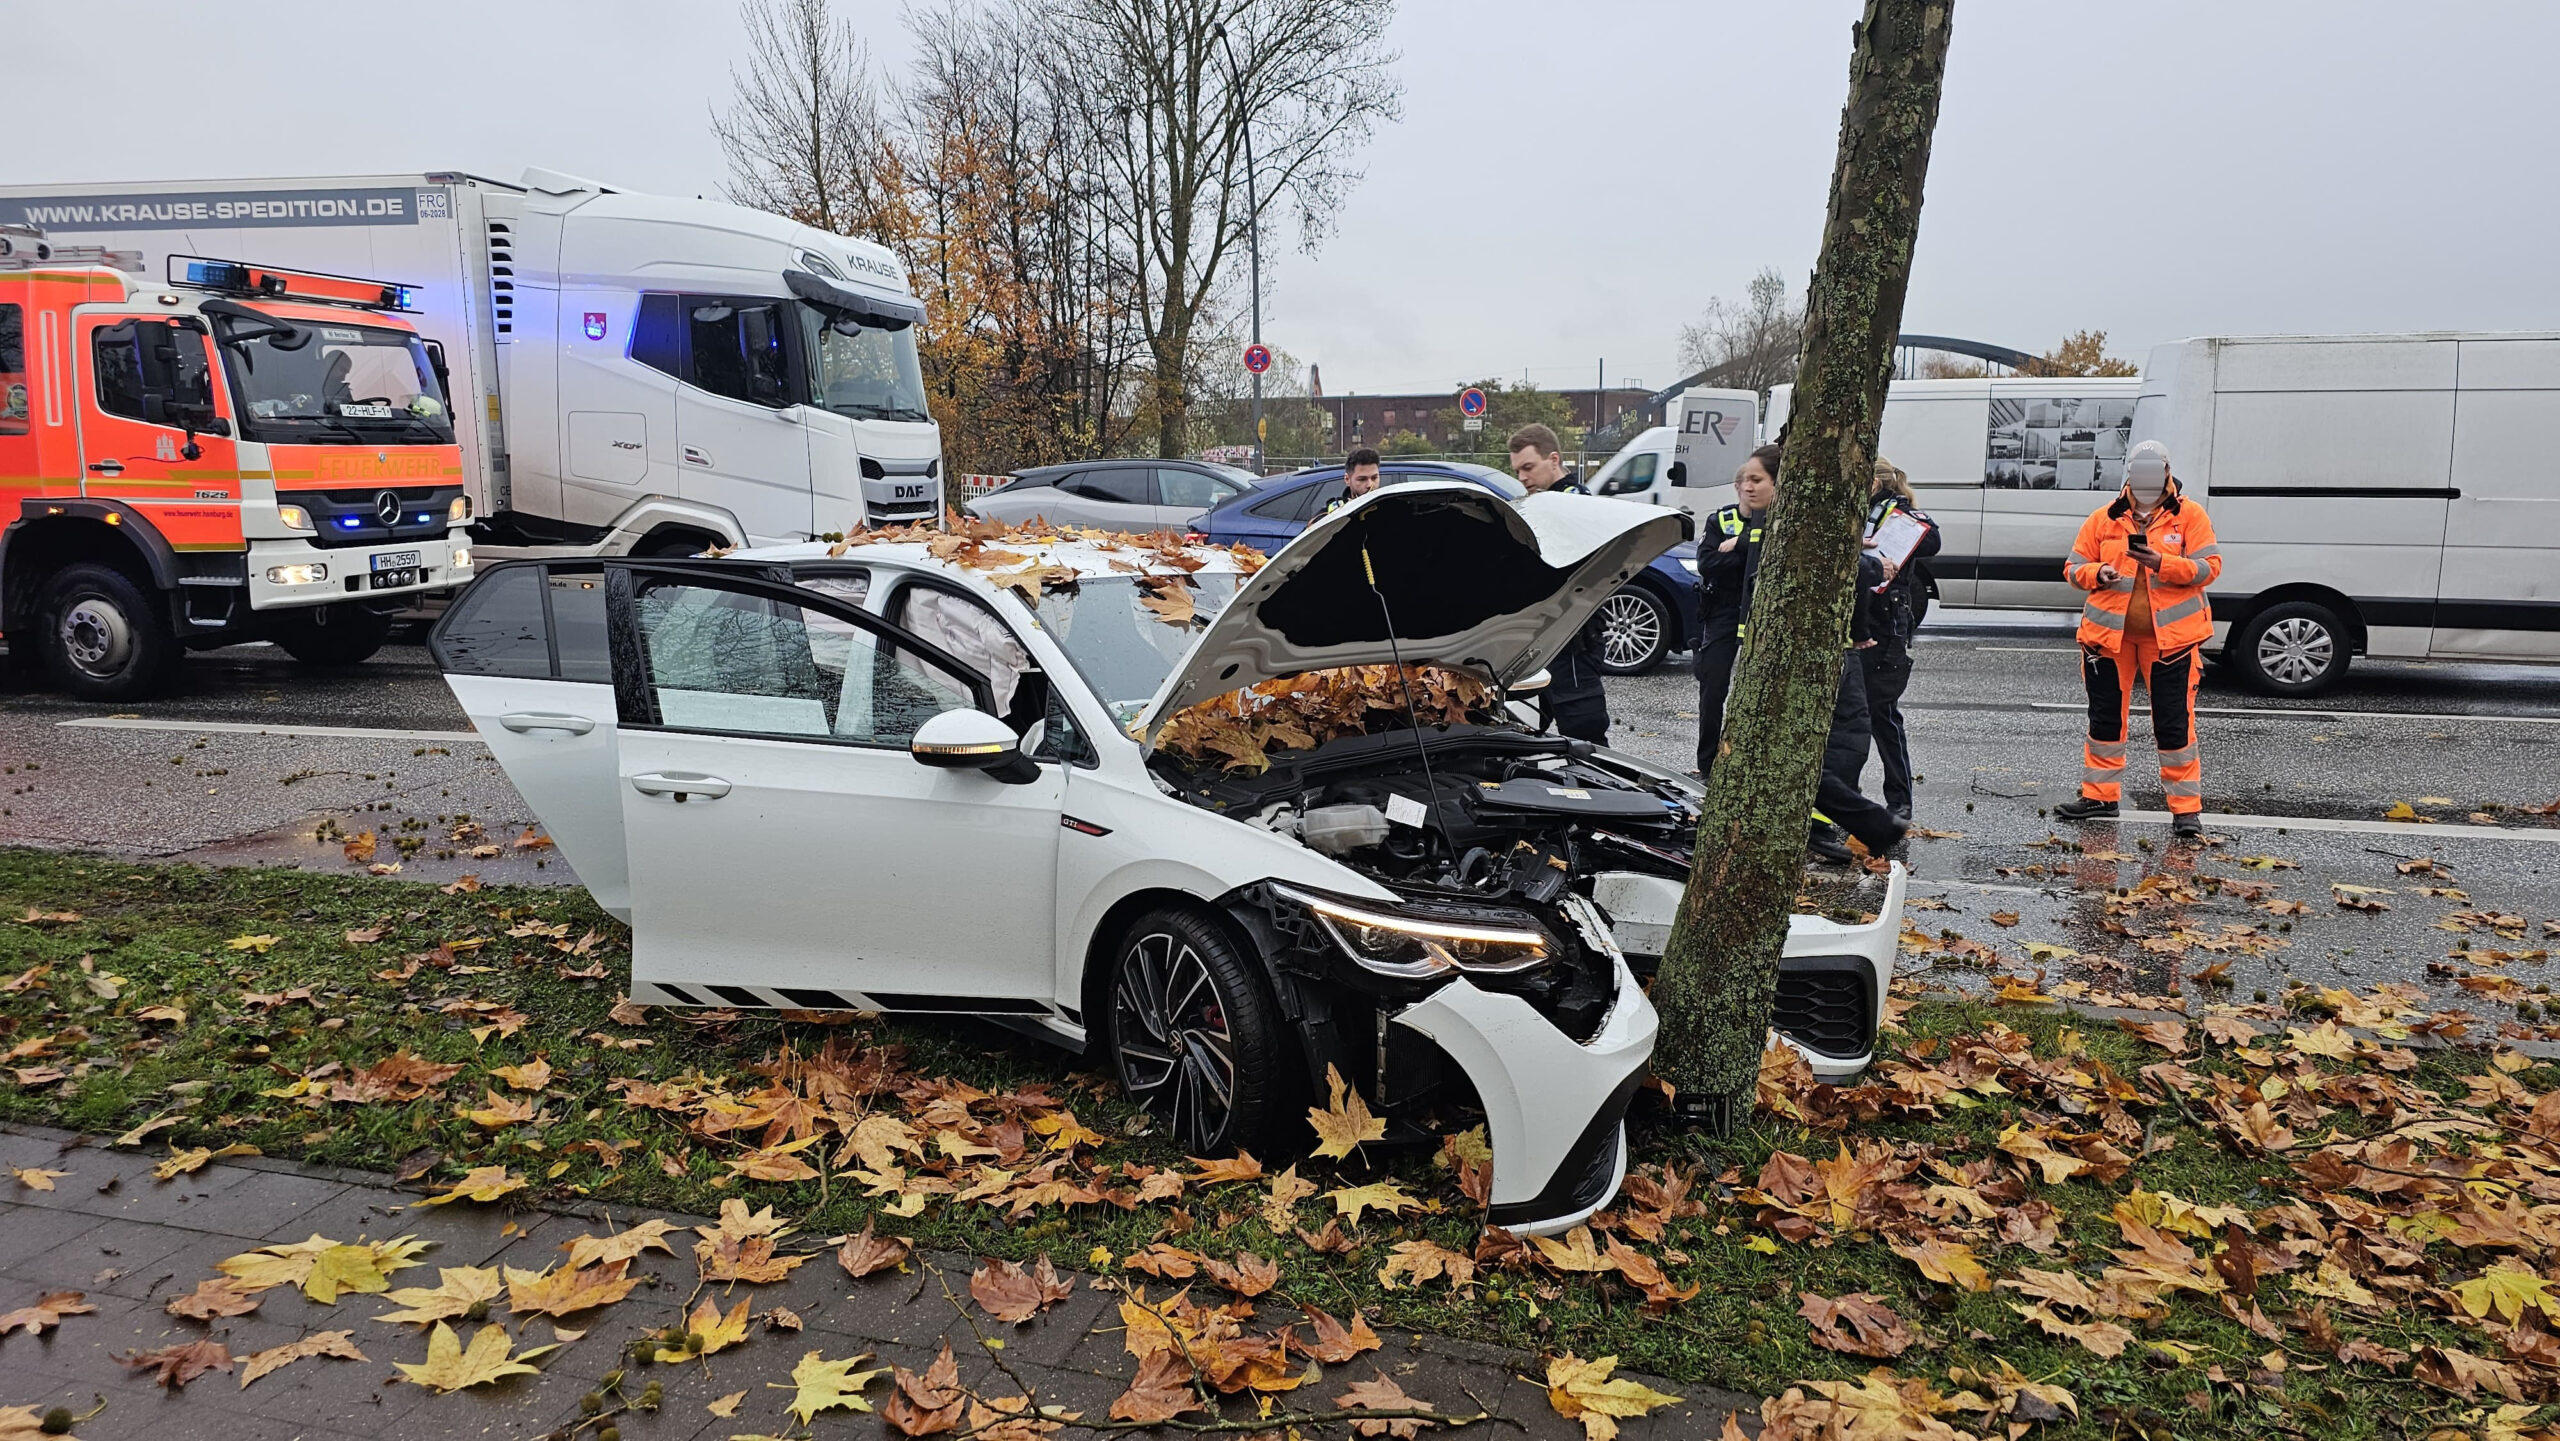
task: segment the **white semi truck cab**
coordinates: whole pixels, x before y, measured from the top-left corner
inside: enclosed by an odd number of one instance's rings
[[[916,341],[923,310],[887,248],[729,203],[639,194],[537,167],[512,184],[453,172],[332,178],[0,187],[0,222],[36,222],[66,240],[136,250],[155,272],[169,253],[255,254],[277,265],[336,273],[396,275],[413,290],[417,329],[441,353],[482,555],[688,553],[708,547],[783,542],[941,515],[941,434],[928,411]]]

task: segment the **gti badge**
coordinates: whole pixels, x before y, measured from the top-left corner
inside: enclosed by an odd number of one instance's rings
[[[607,314],[602,312],[583,312],[583,331],[586,338],[591,341],[600,341],[606,338],[607,330]]]

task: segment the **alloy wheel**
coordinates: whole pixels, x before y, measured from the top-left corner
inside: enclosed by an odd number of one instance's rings
[[[104,598],[92,595],[82,597],[62,610],[58,624],[64,654],[81,673],[101,679],[113,678],[125,667],[135,645],[131,623],[120,608]]]
[[[2326,674],[2336,659],[2336,640],[2329,628],[2306,616],[2286,616],[2267,626],[2256,641],[2256,661],[2262,672],[2274,682],[2291,687],[2308,685]]]
[[[1622,591],[1605,600],[1600,609],[1604,662],[1614,669],[1633,670],[1648,663],[1656,655],[1663,639],[1663,621],[1658,607],[1643,595]]]
[[[1236,1086],[1235,1047],[1224,1004],[1205,961],[1189,941],[1165,931],[1151,930],[1135,939],[1123,957],[1115,990],[1115,1036],[1122,1082],[1131,1095],[1169,1124],[1175,1138],[1195,1153],[1205,1154],[1222,1142],[1229,1127]]]

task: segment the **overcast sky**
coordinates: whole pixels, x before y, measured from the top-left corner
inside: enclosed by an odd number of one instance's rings
[[[2193,334],[2344,330],[2560,328],[2549,56],[2560,47],[2560,7],[2535,0],[2432,5],[2205,0],[1958,0],[1945,108],[1936,142],[1905,328],[2042,350],[2070,329],[2104,328],[2121,355]],[[1436,390],[1488,375],[1585,385],[1604,358],[1612,378],[1672,382],[1680,325],[1772,264],[1800,290],[1817,246],[1845,79],[1852,0],[1740,4],[1671,0],[1406,0],[1391,38],[1402,53],[1405,117],[1370,145],[1366,178],[1313,258],[1287,245],[1268,258],[1266,337],[1323,369],[1327,391]],[[183,58],[179,68],[114,82],[92,65],[22,64],[10,81],[21,146],[0,148],[0,182],[318,175],[458,168],[509,179],[533,163],[651,191],[716,194],[722,167],[705,115],[726,93],[741,38],[722,0],[450,0],[431,8],[267,0],[245,7],[125,0],[114,24],[143,53]],[[26,59],[94,52],[96,15],[48,5],[11,18],[13,51]],[[836,0],[893,70],[906,53],[896,0]]]

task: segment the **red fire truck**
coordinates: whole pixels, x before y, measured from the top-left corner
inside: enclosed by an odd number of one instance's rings
[[[382,645],[394,611],[470,579],[469,506],[439,355],[404,316],[409,296],[400,285],[173,255],[165,288],[144,283],[135,254],[49,244],[33,227],[0,226],[0,635],[17,661],[38,657],[62,690],[95,700],[130,700],[166,687],[185,651],[267,638],[311,665],[353,665]]]

